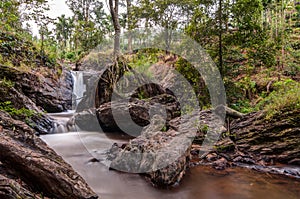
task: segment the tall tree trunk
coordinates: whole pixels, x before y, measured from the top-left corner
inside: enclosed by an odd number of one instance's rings
[[[127,24],[128,28],[127,26],[128,30],[128,51],[131,52],[132,52],[132,32],[131,32],[133,28],[132,25],[132,15],[131,4],[131,0],[126,0],[127,4],[127,22],[128,20]]]
[[[114,55],[116,59],[119,56],[120,52],[120,41],[121,27],[119,21],[119,0],[109,0],[110,13],[111,13],[113,24],[115,32],[114,41]]]
[[[286,21],[285,19],[286,15],[285,13],[284,4],[283,0],[282,0],[281,11],[281,16],[282,22],[281,20],[282,34],[281,32],[282,36],[282,55],[281,70],[283,70],[285,61],[285,34],[284,36],[285,32],[285,25]]]
[[[222,76],[224,71],[223,68],[223,51],[222,46],[223,48],[222,43],[222,0],[219,0],[219,9],[218,13],[219,17],[218,15],[219,23],[219,66],[221,74]]]

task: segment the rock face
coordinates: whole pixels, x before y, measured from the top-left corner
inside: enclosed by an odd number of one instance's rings
[[[296,109],[292,111],[282,111],[280,115],[276,115],[270,119],[266,119],[264,112],[249,113],[241,118],[234,120],[230,124],[230,131],[220,139],[216,145],[216,149],[201,158],[194,156],[201,164],[209,164],[218,169],[224,169],[233,165],[244,166],[265,172],[282,173],[281,169],[275,167],[277,163],[289,165],[300,165],[299,161],[300,153],[300,119],[299,115],[300,111]],[[192,150],[197,152],[197,145],[195,145]],[[300,176],[297,172],[292,172],[294,176]],[[285,173],[289,175],[289,169],[287,168]]]
[[[23,72],[14,68],[9,67],[1,65],[0,68],[0,79],[5,78],[14,82],[15,82],[15,88],[20,92],[32,100],[37,106],[41,107],[45,110],[50,113],[57,112],[61,112],[66,110],[70,110],[72,105],[71,98],[72,100],[72,78],[70,72],[63,71],[61,78],[55,78],[52,76],[44,76],[39,73]],[[48,71],[50,75],[52,71]],[[45,68],[45,70],[51,70],[46,68]]]
[[[271,161],[285,164],[292,163],[297,164],[300,156],[300,110],[294,109],[296,110],[285,112],[284,110],[280,115],[276,115],[270,119],[266,119],[264,113],[262,112],[253,113],[235,121],[231,124],[232,143],[236,146],[236,150],[247,155],[252,157],[256,162],[260,161],[269,162]],[[230,145],[230,142],[223,145],[226,146]]]
[[[53,120],[43,113],[35,104],[32,100],[14,88],[12,87],[6,87],[2,86],[4,87],[0,87],[0,94],[2,97],[0,101],[2,103],[6,102],[10,102],[12,107],[17,110],[20,109],[25,108],[35,113],[31,116],[26,118],[26,116],[15,116],[17,120],[18,119],[24,121],[26,120],[29,125],[40,134],[47,134],[53,126]]]
[[[47,197],[64,198],[68,198],[72,199],[75,198],[88,199],[97,198],[96,194],[90,189],[86,183],[72,168],[69,164],[65,163],[63,159],[47,146],[41,139],[34,135],[34,133],[29,126],[22,122],[13,119],[4,112],[0,112],[0,125],[2,129],[0,136],[0,160],[4,168],[10,171],[11,175],[16,176],[25,182],[33,190],[37,192],[43,192]],[[22,189],[18,192],[7,189],[9,193],[4,195],[15,195],[24,193],[27,191]],[[15,182],[12,187],[19,187]]]
[[[123,126],[132,125],[128,121],[126,115],[128,113],[130,113],[131,119],[138,125],[143,127],[150,124],[149,120],[150,118],[149,112],[154,105],[158,103],[162,105],[166,110],[166,121],[167,123],[171,120],[179,116],[180,116],[180,108],[179,104],[173,96],[167,94],[163,94],[150,98],[146,100],[141,100],[133,98],[129,102],[120,101],[112,102],[101,105],[97,110],[97,116],[100,124],[104,131],[120,131],[119,126]],[[118,124],[116,124],[114,117],[118,117]],[[114,116],[112,113],[112,103],[114,107]]]

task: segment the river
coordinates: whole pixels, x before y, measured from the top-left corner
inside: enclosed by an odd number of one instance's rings
[[[147,199],[239,199],[300,199],[300,182],[299,180],[277,175],[266,174],[243,168],[234,168],[223,171],[218,171],[206,166],[202,166],[191,168],[187,173],[182,183],[178,186],[167,190],[155,188],[141,176],[137,174],[132,174],[122,173],[107,169],[109,168],[100,162],[94,161],[91,153],[96,154],[98,158],[104,157],[103,153],[115,142],[126,142],[127,138],[119,134],[109,134],[93,132],[79,132],[81,131],[40,136],[44,141],[68,162],[86,181],[101,198],[106,199],[136,199],[140,198]],[[70,117],[70,112],[65,114],[53,115],[57,120],[64,121],[66,117]]]

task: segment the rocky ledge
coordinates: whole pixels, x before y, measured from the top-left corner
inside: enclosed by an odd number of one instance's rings
[[[12,118],[6,113],[0,110],[0,194],[1,198],[43,198],[44,196],[52,198],[62,198],[71,199],[75,198],[82,199],[89,199],[98,198],[96,194],[92,191],[82,177],[73,170],[71,166],[67,163],[51,149],[39,138],[35,135],[33,130],[29,126],[22,122]]]
[[[40,70],[49,75],[42,75],[42,72],[38,71],[23,71],[19,68],[11,67],[0,65],[0,79],[5,79],[15,83],[14,88],[27,97],[34,103],[39,107],[50,113],[58,112],[62,112],[71,109],[72,103],[71,101],[72,97],[72,78],[70,72],[63,71],[60,77],[55,77],[56,70],[44,67],[40,69]]]
[[[230,130],[216,145],[215,150],[212,151],[204,157],[200,159],[196,156],[194,156],[200,164],[209,164],[218,169],[224,169],[231,166],[241,166],[250,168],[261,171],[268,172],[291,175],[296,177],[300,177],[300,172],[294,172],[293,167],[299,168],[300,163],[299,159],[300,155],[300,110],[295,109],[291,111],[283,111],[269,119],[266,119],[264,112],[258,112],[249,114],[239,119],[233,121],[230,125]],[[193,154],[196,154],[200,147],[199,145],[194,145],[193,150]]]

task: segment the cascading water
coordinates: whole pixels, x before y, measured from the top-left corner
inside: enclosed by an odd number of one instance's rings
[[[82,99],[86,90],[86,86],[84,82],[84,72],[80,71],[72,71],[71,74],[72,74],[73,82],[73,86],[72,105],[72,109],[75,110]]]
[[[55,122],[53,127],[51,131],[51,133],[62,133],[73,132],[77,130],[73,116],[76,109],[77,109],[78,105],[83,98],[86,91],[86,86],[84,80],[84,72],[82,71],[71,71],[73,82],[72,104],[72,110],[62,113],[49,114],[49,116],[53,118]]]

